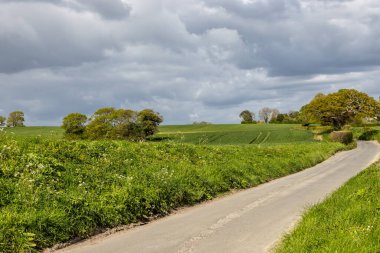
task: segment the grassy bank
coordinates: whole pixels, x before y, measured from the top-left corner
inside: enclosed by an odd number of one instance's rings
[[[378,164],[370,167],[349,181],[325,201],[311,208],[304,216],[301,222],[291,234],[286,236],[283,242],[276,252],[337,252],[380,252],[380,165]]]
[[[30,139],[26,141],[10,139],[0,134],[0,252],[23,252],[36,251],[73,238],[84,237],[102,229],[143,220],[156,215],[164,215],[179,206],[189,205],[212,198],[231,189],[247,188],[300,170],[318,163],[345,146],[335,143],[324,143],[292,144],[260,147],[256,145],[232,146],[199,146],[186,144],[164,143],[130,143],[119,141],[103,141],[95,142],[52,140],[41,138]]]

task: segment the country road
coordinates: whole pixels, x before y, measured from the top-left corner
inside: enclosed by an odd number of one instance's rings
[[[295,224],[306,207],[321,200],[338,187],[379,158],[380,150],[380,145],[373,142],[359,142],[357,149],[339,153],[328,160],[314,167],[292,175],[278,179],[262,185],[217,199],[194,207],[186,208],[172,215],[152,222],[146,225],[137,227],[108,236],[90,240],[56,251],[62,253],[122,253],[126,252],[139,253],[148,253],[155,252],[164,253],[215,252],[219,253],[246,252],[267,252],[281,236]]]

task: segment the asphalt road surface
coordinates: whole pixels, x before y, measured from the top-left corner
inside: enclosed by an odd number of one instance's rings
[[[339,153],[328,160],[314,167],[295,174],[278,179],[265,184],[202,204],[184,209],[167,217],[154,221],[146,225],[140,226],[104,237],[100,237],[79,243],[58,251],[64,253],[122,253],[126,252],[141,253],[176,253],[203,252],[207,253],[260,252],[267,252],[281,237],[285,232],[289,231],[300,218],[300,214],[309,206],[321,200],[338,187],[379,158],[380,150],[380,145],[373,142],[359,142],[357,149]]]

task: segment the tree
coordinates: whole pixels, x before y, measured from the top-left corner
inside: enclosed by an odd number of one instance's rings
[[[152,111],[154,110],[147,109],[137,112],[132,110],[122,109],[117,109],[110,107],[98,109],[89,119],[89,122],[86,126],[87,116],[77,113],[72,113],[65,117],[62,126],[68,134],[83,135],[83,132],[88,139],[117,139],[140,140],[144,139],[149,136],[152,135],[158,131],[158,126],[163,120],[159,113]]]
[[[301,116],[305,122],[318,122],[324,125],[332,125],[337,130],[342,128],[345,124],[360,121],[367,118],[375,118],[380,112],[380,103],[365,93],[352,89],[342,89],[337,92],[315,98],[308,104],[302,107],[301,112]]]
[[[138,124],[141,128],[143,132],[145,138],[157,132],[159,124],[163,122],[163,118],[159,113],[154,111],[150,109],[145,109],[139,112],[138,113],[138,117],[137,122]]]
[[[7,121],[7,126],[10,127],[23,127],[24,125],[24,121],[25,121],[24,117],[24,113],[21,111],[14,111],[9,114]]]
[[[87,136],[91,139],[95,139],[112,138],[111,134],[113,127],[113,121],[115,110],[115,108],[109,107],[105,108],[101,108],[99,109],[91,116],[90,121],[86,128]]]
[[[253,122],[255,118],[255,114],[252,112],[248,110],[245,110],[243,111],[239,114],[240,119],[241,117],[242,119],[241,124],[246,124],[253,123]]]
[[[0,126],[5,126],[6,120],[7,119],[3,116],[0,116]]]
[[[132,110],[122,109],[117,109],[119,110],[114,110],[114,111],[111,116],[111,121],[112,129],[109,134],[108,137],[112,138],[113,139],[137,139],[142,136],[141,135],[141,131],[140,131],[138,126],[137,125],[137,112],[136,112]]]
[[[61,128],[62,127],[65,131],[66,136],[74,137],[82,137],[85,132],[87,120],[88,120],[86,115],[78,113],[71,113],[64,117]]]
[[[283,123],[287,117],[287,115],[285,114],[280,114],[282,113],[278,114],[274,121],[278,123]]]
[[[278,109],[265,107],[259,111],[260,118],[266,123],[269,123],[271,120],[276,118],[279,113]]]

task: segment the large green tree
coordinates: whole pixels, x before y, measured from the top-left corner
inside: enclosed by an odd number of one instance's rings
[[[248,110],[243,110],[239,115],[239,116],[242,120],[241,121],[242,124],[246,124],[253,123],[253,122],[255,118],[255,114],[252,112]]]
[[[79,113],[72,113],[64,117],[62,124],[62,128],[65,130],[65,134],[68,136],[73,137],[82,137],[85,132],[87,120],[88,120],[86,115]]]
[[[154,111],[150,109],[145,109],[137,113],[138,114],[137,123],[141,128],[145,137],[147,137],[154,134],[158,131],[158,128],[159,124],[163,122],[163,118],[159,113]]]
[[[368,118],[375,118],[380,112],[380,103],[373,98],[362,92],[360,92],[354,89],[342,89],[337,92],[326,95],[322,95],[318,94],[310,103],[302,107],[301,112],[301,116],[304,122],[318,122],[324,125],[331,125],[336,129],[341,129],[346,124],[359,121]]]
[[[25,118],[24,117],[24,113],[21,111],[14,111],[9,114],[7,121],[7,126],[10,127],[23,127],[24,125]]]

